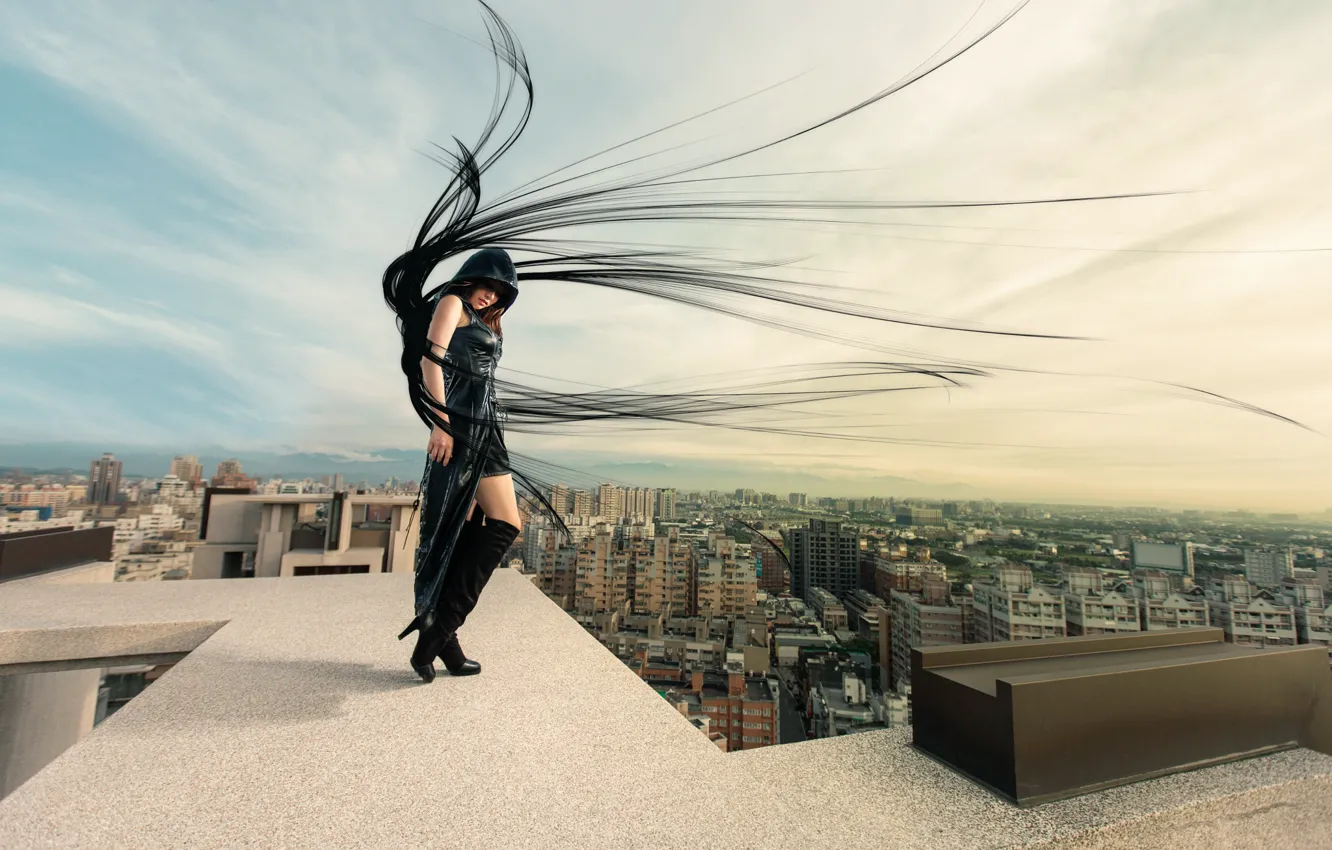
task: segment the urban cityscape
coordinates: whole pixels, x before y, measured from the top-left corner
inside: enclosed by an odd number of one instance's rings
[[[795,493],[692,491],[602,484],[594,490],[557,484],[546,494],[570,533],[569,540],[540,514],[525,516],[521,534],[505,559],[725,752],[904,726],[912,722],[910,655],[912,648],[1208,627],[1222,628],[1226,642],[1256,649],[1322,644],[1332,666],[1332,513],[1303,518],[1295,514],[918,500],[893,496],[853,499]],[[302,481],[248,477],[238,459],[221,461],[209,477],[196,456],[177,456],[159,477],[125,474],[114,453],[90,460],[89,472],[10,470],[0,480],[0,538],[46,531],[73,535],[109,533],[115,582],[229,579],[411,571],[414,546],[393,545],[412,531],[417,481],[346,482],[340,473]],[[106,670],[99,691],[97,722],[112,714],[172,665]]]

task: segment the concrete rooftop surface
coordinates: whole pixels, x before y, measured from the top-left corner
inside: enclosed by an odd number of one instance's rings
[[[411,574],[68,585],[23,581],[0,584],[0,665],[191,651],[180,663],[0,803],[0,848],[46,847],[503,848],[799,848],[1180,847],[1332,847],[1332,759],[1304,749],[1170,776],[1022,811],[910,748],[910,729],[894,729],[733,753],[722,752],[521,574],[502,567],[459,636],[466,651],[485,667],[478,677],[451,678],[443,669],[433,684],[422,684],[406,662],[415,638],[395,640],[411,616]]]

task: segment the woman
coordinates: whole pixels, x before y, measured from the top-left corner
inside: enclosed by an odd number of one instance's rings
[[[449,428],[433,425],[427,448],[429,458],[422,484],[420,539],[416,561],[416,617],[398,639],[416,630],[419,636],[410,664],[426,683],[435,679],[434,657],[439,657],[453,676],[479,674],[481,666],[464,655],[456,634],[476,605],[488,580],[519,533],[519,513],[495,395],[494,373],[502,351],[501,316],[518,296],[516,268],[506,251],[491,247],[475,253],[430,303],[434,306],[426,338],[430,348],[419,364],[426,390],[433,400],[446,400],[438,415]]]

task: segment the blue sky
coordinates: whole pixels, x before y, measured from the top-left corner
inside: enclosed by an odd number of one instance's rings
[[[53,3],[19,0],[0,9],[0,115],[0,223],[0,440],[14,442],[65,439],[188,450],[198,444],[356,453],[424,442],[397,373],[394,327],[377,289],[382,268],[406,245],[443,183],[441,170],[418,154],[429,142],[472,137],[490,102],[490,68],[468,38],[483,33],[469,2]],[[1332,170],[1320,141],[1332,136],[1330,9],[1315,3],[1059,3],[1036,0],[997,37],[923,86],[831,131],[774,153],[757,166],[879,168],[820,188],[901,199],[1003,197],[1188,188],[1199,193],[1145,204],[956,215],[904,213],[897,228],[793,231],[739,227],[698,237],[753,257],[803,251],[893,308],[1008,326],[1107,337],[1111,343],[1050,348],[875,327],[857,329],[946,355],[1192,383],[1272,408],[1332,434],[1329,254],[1213,255],[1110,253],[1087,248],[1192,249],[1332,246]],[[643,8],[602,0],[563,4],[518,0],[497,4],[525,44],[538,82],[533,124],[510,160],[493,172],[495,189],[803,71],[810,73],[776,94],[674,138],[713,153],[854,102],[927,57],[969,19],[975,2],[906,3],[682,2]],[[1050,450],[871,449],[726,434],[656,434],[619,438],[609,454],[628,460],[747,458],[756,468],[791,467],[844,476],[896,474],[1030,496],[1105,495],[1321,509],[1332,502],[1328,440],[1119,380],[1002,379],[961,393],[924,395],[868,411],[906,436],[1048,445]],[[507,322],[506,367],[601,384],[663,379],[736,366],[855,356],[850,352],[640,298],[573,289],[529,292]],[[514,438],[529,453],[606,450],[605,440]],[[991,0],[974,23],[995,19],[1008,4]]]

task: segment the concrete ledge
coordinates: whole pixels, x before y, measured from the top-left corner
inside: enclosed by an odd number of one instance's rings
[[[111,561],[97,561],[71,566],[32,575],[26,575],[0,580],[0,584],[7,590],[26,584],[62,584],[109,583],[114,581],[115,573],[115,564]]]
[[[151,666],[177,663],[185,658],[188,653],[164,653],[157,654],[119,656],[112,658],[89,657],[43,662],[37,662],[0,666],[0,676],[21,676],[36,673],[47,673],[76,670],[99,669],[110,667],[128,667],[135,668],[145,665]]]
[[[43,629],[0,629],[0,675],[145,663],[168,663],[164,661],[144,660],[166,657],[175,662],[195,649],[225,624],[225,620],[211,621],[142,623]]]
[[[1304,789],[1332,773],[1332,759],[1305,749],[1159,779],[1028,810],[1017,809],[911,749],[908,728],[725,754],[519,573],[502,567],[459,636],[468,654],[484,666],[482,675],[421,684],[407,665],[412,642],[394,640],[411,616],[412,575],[400,574],[9,588],[0,597],[0,642],[11,660],[30,657],[15,648],[49,629],[96,645],[96,629],[139,625],[141,641],[203,641],[153,685],[0,802],[0,847],[264,847],[651,848],[935,848],[1018,847],[1063,840],[1156,817],[1172,847],[1200,829],[1190,807],[1263,791],[1277,805],[1304,806]],[[1316,846],[1299,817],[1260,834],[1265,845]]]
[[[1170,811],[1044,843],[1040,847],[1085,850],[1127,850],[1131,848],[1170,848],[1174,850],[1215,850],[1222,847],[1262,850],[1281,845],[1317,850],[1332,847],[1332,777],[1268,787],[1189,805]]]

